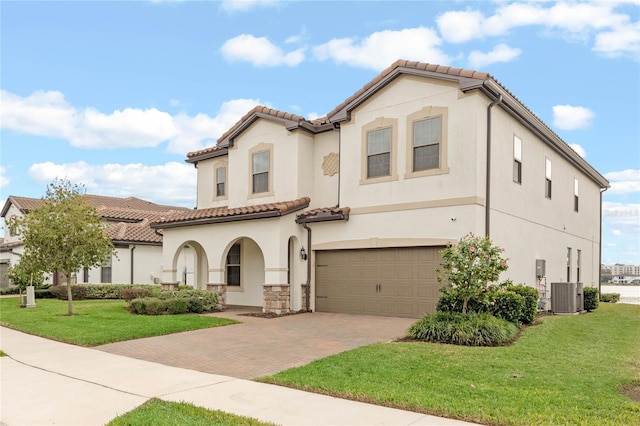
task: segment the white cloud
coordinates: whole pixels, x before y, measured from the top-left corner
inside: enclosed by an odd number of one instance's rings
[[[569,145],[580,157],[585,158],[586,156],[586,151],[581,145],[577,144],[573,143],[575,144],[569,144]]]
[[[607,190],[607,194],[621,194],[640,193],[640,169],[629,169],[621,171],[611,172],[604,175],[611,183],[611,188]]]
[[[633,24],[623,25],[614,28],[610,31],[602,32],[596,35],[593,50],[611,57],[618,57],[627,54],[634,56],[638,59],[638,54],[640,51],[640,21]]]
[[[616,236],[620,236],[622,235],[622,231],[621,231],[617,229],[613,229],[611,233]]]
[[[242,12],[247,11],[253,8],[264,6],[272,6],[278,3],[276,0],[224,0],[221,5],[221,9],[230,12]]]
[[[441,44],[441,40],[433,30],[422,27],[396,31],[388,30],[376,32],[361,40],[350,38],[340,38],[333,39],[326,43],[315,47],[313,50],[315,58],[322,61],[331,59],[338,63],[344,63],[351,66],[368,68],[380,71],[387,67],[396,60],[405,58],[419,61],[447,65],[451,59],[437,47]]]
[[[467,9],[466,11],[454,11],[446,12],[438,17],[436,21],[442,37],[446,42],[453,43],[462,43],[476,38],[481,35],[481,24],[485,17],[480,12]]]
[[[491,51],[487,53],[483,53],[479,51],[474,51],[469,54],[469,62],[473,68],[481,68],[496,62],[509,62],[519,57],[521,53],[521,49],[517,48],[512,48],[505,44],[499,44]]]
[[[595,115],[592,111],[587,108],[583,107],[567,105],[558,105],[553,106],[554,120],[554,125],[559,128],[565,130],[574,130],[588,127]]]
[[[98,165],[82,162],[59,164],[49,162],[33,164],[29,169],[29,176],[37,182],[48,183],[57,178],[65,178],[73,182],[86,185],[87,193],[119,197],[135,196],[155,202],[165,204],[191,207],[195,207],[196,181],[196,170],[192,165],[176,162],[170,162],[162,165],[150,166],[137,163],[133,164],[108,164]]]
[[[127,108],[109,113],[104,113],[92,108],[79,109],[68,104],[61,92],[36,92],[24,98],[1,89],[0,94],[0,125],[2,129],[39,136],[68,140],[72,146],[90,149],[100,149],[146,147],[155,147],[168,141],[167,152],[182,154],[210,145],[248,111],[261,101],[253,99],[237,99],[223,103],[216,117],[210,117],[205,114],[192,116],[182,113],[174,116],[154,108],[147,109]]]
[[[640,204],[628,203],[629,204],[614,202],[604,201],[602,209],[603,213],[603,224],[609,228],[618,231],[617,235],[628,237],[631,241],[635,241],[636,247],[640,238]]]
[[[244,61],[249,62],[258,67],[271,67],[285,65],[292,67],[301,63],[304,59],[304,48],[299,49],[286,53],[280,48],[265,37],[256,37],[250,34],[242,34],[238,36],[228,40],[223,44],[220,50],[225,59],[231,62]]]
[[[5,167],[0,165],[0,187],[2,187],[8,185],[10,181],[6,176],[6,169]]]
[[[487,17],[480,12],[468,8],[463,11],[448,11],[439,16],[436,21],[442,38],[448,43],[460,43],[490,37],[507,35],[513,29],[528,26],[538,26],[558,33],[570,39],[594,40],[593,50],[608,56],[618,56],[626,54],[636,57],[640,51],[640,22],[631,22],[631,15],[616,12],[616,8],[624,4],[624,2],[533,2],[529,3],[514,3],[504,4],[497,8],[495,14]]]

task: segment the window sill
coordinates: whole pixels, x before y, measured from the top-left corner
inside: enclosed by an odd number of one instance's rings
[[[446,174],[451,170],[447,167],[443,168],[431,169],[414,172],[406,173],[404,176],[405,179],[409,179],[425,177]]]
[[[387,182],[397,181],[399,180],[398,175],[393,175],[391,176],[382,176],[371,178],[365,178],[360,180],[359,183],[361,185],[374,184],[378,183]]]
[[[249,193],[247,198],[249,199],[260,198],[269,197],[274,195],[275,194],[274,191],[270,191],[266,192],[254,193]]]
[[[242,292],[244,291],[242,287],[243,286],[233,286],[227,285],[227,292]]]

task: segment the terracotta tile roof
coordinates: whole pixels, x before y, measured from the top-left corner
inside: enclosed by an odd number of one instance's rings
[[[349,220],[350,207],[341,207],[335,206],[333,207],[326,207],[309,210],[297,215],[296,221],[299,223],[308,222],[319,222],[337,220]]]
[[[96,208],[98,215],[109,222],[107,233],[112,240],[124,242],[162,243],[162,237],[149,227],[151,222],[169,217],[174,214],[183,214],[192,210],[187,208],[157,204],[134,197],[121,198],[87,194],[83,194],[83,198],[86,203]],[[21,212],[26,213],[42,205],[42,199],[31,198],[27,197],[9,196],[2,212],[6,214],[10,204],[15,205]]]
[[[146,218],[140,222],[134,223],[128,223],[120,222],[110,225],[107,232],[109,237],[114,241],[152,243],[162,243],[162,236],[156,233],[154,229],[150,228],[150,220]]]
[[[263,106],[256,106],[246,114],[228,130],[218,139],[218,143],[222,142],[223,140],[231,134],[247,120],[253,116],[259,114],[266,115],[281,119],[298,122],[307,121],[304,117],[270,108]]]
[[[200,224],[226,222],[282,216],[308,207],[310,201],[310,197],[304,197],[296,200],[263,204],[234,208],[222,207],[190,210],[189,212],[176,214],[156,221],[151,224],[151,228],[164,228],[168,225],[181,226],[191,224]]]
[[[4,241],[0,243],[0,251],[8,251],[13,248],[18,247],[22,245],[22,242],[18,241],[10,242],[5,243]]]

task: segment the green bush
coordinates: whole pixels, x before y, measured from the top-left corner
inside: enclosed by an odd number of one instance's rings
[[[600,296],[600,301],[608,303],[615,303],[619,302],[621,295],[618,293],[602,293]]]
[[[497,291],[492,297],[493,299],[490,303],[489,312],[497,318],[501,318],[510,322],[518,326],[521,324],[521,318],[523,317],[525,306],[525,298],[522,296],[512,291]]]
[[[175,298],[185,298],[187,299],[196,298],[201,300],[202,308],[202,312],[207,312],[217,310],[218,302],[216,293],[204,290],[190,288],[190,289],[174,291],[163,291],[157,296],[164,300]],[[194,310],[189,312],[195,312]]]
[[[189,301],[188,302],[188,312],[197,313],[201,313],[207,311],[205,308],[204,299],[202,298],[196,297],[192,297],[185,300]],[[215,305],[214,308],[208,310],[212,312],[215,308]]]
[[[588,311],[592,311],[598,308],[598,289],[593,287],[584,287],[583,291],[584,297],[584,309]]]
[[[184,314],[188,312],[189,304],[189,299],[185,298],[174,298],[170,299],[164,300],[164,305],[165,303],[167,313],[174,315],[179,314]]]
[[[34,295],[36,299],[45,299],[56,298],[50,290],[50,288],[44,288],[42,289],[38,289],[34,290]]]
[[[409,337],[418,340],[470,346],[496,346],[511,341],[515,336],[517,329],[515,325],[503,319],[497,318],[488,313],[469,313],[465,314],[454,312],[437,312],[433,314],[428,314],[411,326],[408,332]]]
[[[527,324],[533,322],[536,316],[538,308],[539,293],[537,289],[523,284],[514,285],[512,284],[507,284],[506,290],[514,292],[525,298],[525,304],[519,322]]]
[[[147,297],[143,298],[135,299],[130,302],[129,308],[132,313],[143,315],[159,315],[167,313],[167,306],[166,301],[153,297]]]
[[[71,292],[73,300],[84,300],[88,298],[88,290],[86,285],[71,285]],[[67,300],[67,284],[63,284],[61,285],[57,285],[50,287],[50,291],[54,296],[56,298],[60,300]]]
[[[153,293],[151,289],[145,288],[140,288],[128,287],[130,288],[125,288],[120,291],[120,297],[126,301],[130,301],[138,298],[153,297]]]
[[[19,294],[20,290],[21,289],[17,286],[12,285],[4,289],[0,290],[0,295],[15,295]]]
[[[462,312],[463,304],[463,299],[458,290],[444,287],[440,289],[440,295],[437,304],[436,311],[441,312]],[[486,300],[480,300],[472,296],[468,301],[467,312],[487,312],[489,309],[489,302]]]

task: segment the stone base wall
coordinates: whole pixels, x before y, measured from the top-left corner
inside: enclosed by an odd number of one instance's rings
[[[226,308],[227,304],[226,305],[227,285],[225,284],[215,284],[207,283],[207,291],[211,291],[216,293],[218,302],[218,309],[223,312]]]
[[[301,302],[302,310],[307,310],[306,301],[306,290],[307,286],[306,284],[302,284],[301,287]]]
[[[163,282],[162,284],[161,282],[162,289],[166,291],[176,291],[180,288],[178,288],[179,284],[178,282],[172,283],[174,282],[170,283]]]
[[[287,284],[263,284],[263,313],[274,313],[278,315],[290,312],[290,286]]]

